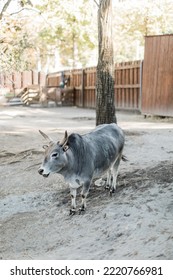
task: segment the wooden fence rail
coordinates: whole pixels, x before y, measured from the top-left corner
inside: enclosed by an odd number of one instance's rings
[[[12,74],[0,73],[0,86],[7,88],[12,92],[15,93],[16,91],[31,85],[38,85],[43,86],[45,85],[46,77],[45,73],[41,72],[33,71],[24,71],[22,72],[13,72]]]
[[[134,110],[140,111],[141,93],[142,61],[134,61],[132,62],[127,62],[123,63],[115,64],[115,70],[114,74],[115,80],[115,88],[114,86],[115,94],[115,104],[117,109]],[[90,108],[96,108],[96,92],[95,88],[96,82],[96,67],[90,67],[92,68],[79,69],[75,69],[71,71],[64,71],[63,74],[64,78],[70,78],[69,86],[74,87],[75,91],[74,100],[74,105],[79,107]],[[62,77],[62,72],[56,72],[58,73],[47,74],[47,85],[51,87],[52,86],[57,86],[60,84]]]
[[[96,108],[96,67],[89,67],[91,68],[79,69],[74,69],[70,71],[64,71],[54,73],[50,73],[46,75],[43,73],[38,73],[34,71],[25,71],[21,73],[16,72],[10,75],[0,74],[0,82],[1,86],[8,87],[15,92],[15,90],[30,85],[37,85],[51,87],[60,87],[62,80],[69,78],[68,81],[68,86],[74,88],[74,98],[73,103],[75,106],[87,108]],[[115,105],[117,109],[134,110],[140,110],[141,90],[141,77],[142,65],[141,61],[135,61],[131,62],[127,62],[123,63],[115,64],[115,69],[114,73],[115,81],[115,85],[114,89],[115,95]]]

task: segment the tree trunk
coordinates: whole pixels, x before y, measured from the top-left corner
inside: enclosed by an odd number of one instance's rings
[[[114,63],[113,52],[112,29],[112,0],[100,0],[98,12],[98,40],[99,44],[98,48],[99,54],[97,69],[96,93],[97,94],[96,109],[96,125],[107,123],[116,123],[115,109],[114,98]]]

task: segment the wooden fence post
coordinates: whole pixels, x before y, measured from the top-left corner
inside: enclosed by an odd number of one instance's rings
[[[81,78],[81,84],[82,82],[81,87],[81,99],[82,109],[84,106],[84,96],[85,92],[84,83],[84,79],[85,71],[86,70],[82,69]]]
[[[141,61],[140,64],[140,87],[139,91],[140,89],[139,100],[139,109],[141,113],[142,105],[142,84],[143,70],[143,61]]]

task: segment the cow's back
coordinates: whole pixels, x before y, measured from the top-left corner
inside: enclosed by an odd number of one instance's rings
[[[116,150],[117,148],[119,150],[123,148],[124,144],[124,134],[121,128],[116,125],[117,124],[111,123],[113,124],[105,124],[97,126],[93,131],[87,134],[83,135],[83,139],[89,143],[92,143],[97,150],[98,147],[98,149],[103,146],[108,146],[111,150],[112,145],[116,146]]]
[[[86,173],[90,176],[94,169],[94,174],[98,175],[102,173],[109,168],[110,165],[114,162],[118,155],[122,151],[124,144],[124,136],[122,130],[115,124],[104,124],[96,127],[92,132],[82,135],[77,134],[75,133],[70,135],[68,140],[74,157],[74,166],[75,172],[80,173]]]

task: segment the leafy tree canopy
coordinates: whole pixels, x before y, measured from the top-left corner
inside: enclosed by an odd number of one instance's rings
[[[62,69],[76,67],[83,67],[97,64],[97,49],[98,45],[97,24],[97,0],[66,0],[62,1],[58,0],[0,0],[0,71],[21,71],[29,69],[35,69],[49,71],[56,71]],[[140,0],[113,0],[113,38],[115,54],[115,62],[143,59],[144,41],[144,35],[153,35],[169,33],[173,33],[173,0],[150,0],[146,1]]]

